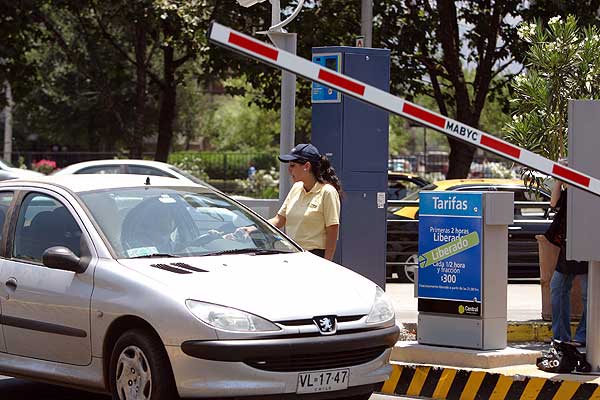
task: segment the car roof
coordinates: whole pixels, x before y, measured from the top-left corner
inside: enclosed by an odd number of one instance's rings
[[[479,179],[452,179],[433,182],[436,187],[437,188],[433,190],[441,191],[446,190],[453,187],[460,186],[466,186],[471,185],[475,186],[479,185],[500,186],[524,186],[524,181],[519,179],[512,179],[490,178],[483,178]]]
[[[149,187],[146,183],[147,179],[150,178],[150,187],[154,186],[165,187],[163,186],[180,187],[205,187],[200,185],[193,185],[186,181],[167,177],[139,175],[113,174],[95,174],[92,180],[89,175],[70,175],[58,175],[44,176],[27,179],[17,179],[0,182],[0,189],[5,187],[26,186],[36,186],[40,187],[55,186],[61,187],[74,192],[85,192],[89,191],[133,187]]]
[[[401,177],[412,178],[417,178],[424,179],[419,176],[419,175],[411,173],[405,172],[392,171],[388,171],[388,177],[398,177],[403,178]]]
[[[79,170],[83,168],[94,166],[103,165],[139,165],[152,166],[160,168],[166,168],[170,169],[170,165],[159,161],[138,159],[102,159],[100,160],[94,160],[81,162],[70,165],[58,171],[57,170],[57,174],[62,171],[63,172],[67,172]]]

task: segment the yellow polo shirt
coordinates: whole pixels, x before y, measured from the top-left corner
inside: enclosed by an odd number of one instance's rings
[[[292,187],[278,213],[280,215],[286,218],[286,233],[295,241],[306,250],[321,249],[325,249],[326,235],[325,227],[339,224],[340,206],[340,199],[337,191],[331,184],[323,184],[316,182],[312,189],[308,192],[304,189],[303,182],[297,182]]]

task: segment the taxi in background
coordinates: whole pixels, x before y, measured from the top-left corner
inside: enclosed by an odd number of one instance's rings
[[[508,273],[509,279],[534,279],[539,278],[538,246],[535,236],[544,233],[551,222],[551,215],[549,209],[550,193],[542,189],[528,188],[522,180],[518,179],[462,179],[438,181],[422,187],[401,200],[408,201],[418,201],[420,191],[509,191],[514,193],[514,200],[516,204],[514,210],[514,223],[508,227],[509,242],[508,255]],[[418,216],[419,208],[418,204],[409,206],[388,207],[387,238],[387,279],[397,279],[404,282],[413,282],[418,259]],[[523,204],[518,202],[529,202],[531,205]],[[540,202],[549,202],[547,205]]]

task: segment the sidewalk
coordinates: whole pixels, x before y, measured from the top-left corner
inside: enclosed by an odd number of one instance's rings
[[[464,359],[463,355],[453,357],[443,366],[440,361],[435,364],[415,361],[408,355],[420,352],[429,352],[429,357],[422,357],[429,362],[436,359],[434,354],[447,352],[449,349],[419,345],[415,342],[399,342],[392,354],[393,373],[383,387],[382,392],[389,395],[421,396],[426,398],[447,399],[535,399],[544,400],[595,399],[600,400],[600,375],[568,374],[556,374],[543,372],[536,367],[531,351],[538,352],[548,347],[546,343],[551,337],[550,323],[541,319],[541,297],[540,286],[536,284],[512,284],[508,286],[507,307],[507,317],[508,321],[507,338],[512,352],[517,352],[522,349],[525,353],[529,352],[527,363],[517,362],[513,365],[487,368],[473,368],[470,363],[461,365],[459,359]],[[386,291],[393,301],[398,325],[404,328],[401,339],[414,340],[414,333],[417,329],[417,300],[413,294],[413,286],[408,284],[387,284]],[[456,349],[451,351],[464,352],[466,357],[495,357],[499,351],[490,352]]]
[[[507,319],[509,324],[507,333],[509,342],[548,342],[551,337],[551,329],[550,322],[541,320],[541,290],[539,284],[509,284],[507,296]],[[414,295],[414,287],[410,284],[393,284],[386,284],[386,291],[394,304],[397,324],[410,331],[416,331],[416,326],[418,314],[417,307],[417,299]]]

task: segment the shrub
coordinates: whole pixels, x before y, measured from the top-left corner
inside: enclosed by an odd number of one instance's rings
[[[279,172],[273,167],[268,171],[260,169],[253,176],[246,179],[236,179],[236,183],[240,185],[243,189],[243,193],[249,196],[253,197],[266,199],[267,198],[278,198],[279,190],[278,192],[279,180]]]
[[[261,169],[268,170],[273,167],[276,168],[278,165],[277,154],[271,153],[247,153],[225,152],[179,152],[177,153],[172,153],[168,160],[171,164],[175,165],[183,159],[188,157],[201,163],[203,171],[212,179],[221,179],[225,180],[244,179],[247,177],[247,170],[251,160],[257,170]]]
[[[50,160],[43,159],[36,162],[32,165],[33,170],[47,175],[49,174],[56,169],[56,162],[51,160]]]
[[[185,152],[187,153],[173,153],[169,158],[169,163],[178,168],[189,173],[198,178],[204,181],[208,180],[208,174],[204,171],[202,159],[199,153]]]

